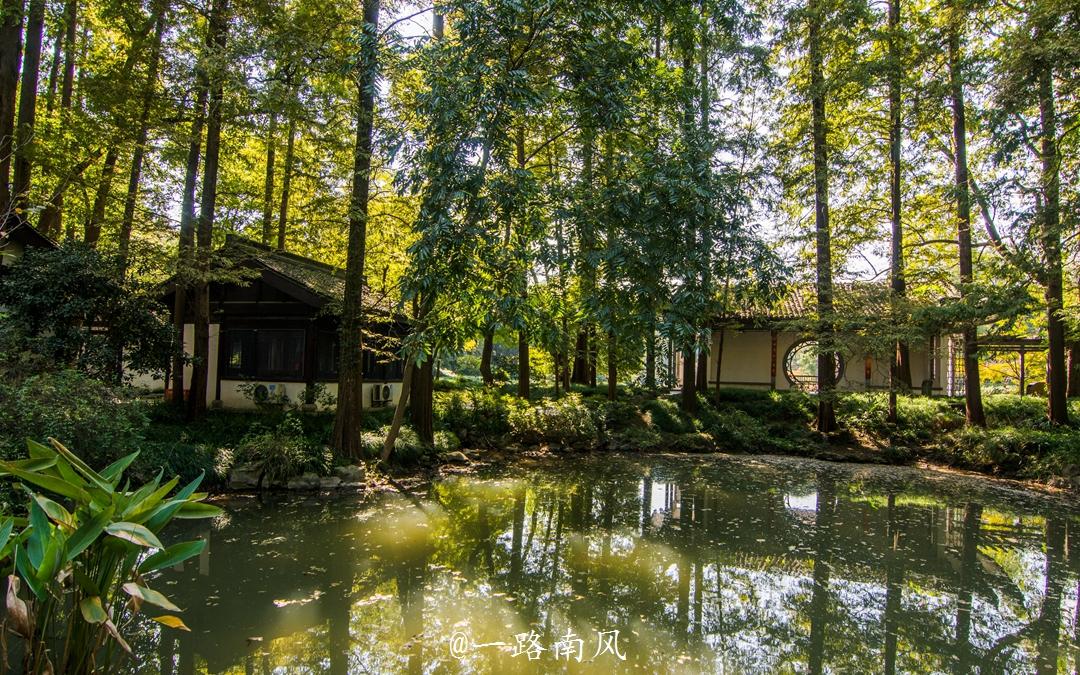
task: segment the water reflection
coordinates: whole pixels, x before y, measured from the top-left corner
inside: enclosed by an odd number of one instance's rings
[[[229,506],[228,517],[197,533],[210,541],[204,557],[155,581],[182,605],[191,634],[146,627],[138,639],[139,671],[182,675],[197,672],[609,672],[635,669],[656,672],[1072,672],[1077,668],[1076,625],[1079,552],[1073,542],[1077,513],[1062,503],[975,481],[925,476],[911,470],[847,468],[797,460],[608,458],[571,461],[506,477],[452,479],[436,484],[419,504],[395,495],[358,499],[240,500]],[[620,654],[602,653],[602,632],[617,630]],[[581,640],[581,660],[553,648]],[[465,649],[450,650],[454,635],[466,636]],[[528,645],[544,649],[530,662]]]

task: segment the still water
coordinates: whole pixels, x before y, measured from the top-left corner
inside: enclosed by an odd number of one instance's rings
[[[848,466],[785,458],[603,457],[562,459],[553,464],[483,476],[451,477],[416,496],[235,498],[225,504],[227,515],[193,532],[210,542],[202,557],[151,582],[181,605],[190,634],[147,627],[135,641],[139,673],[620,672],[1074,672],[1077,666],[1076,632],[1080,515],[1066,500],[1035,495],[992,482],[896,468]]]

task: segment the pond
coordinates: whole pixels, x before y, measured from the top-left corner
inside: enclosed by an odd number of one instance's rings
[[[190,633],[145,627],[134,642],[142,673],[620,672],[1073,672],[1077,664],[1075,625],[1080,550],[1077,513],[1067,502],[990,481],[901,468],[852,466],[786,458],[604,456],[575,458],[483,476],[455,476],[435,483],[419,496],[233,498],[225,504],[227,515],[194,531],[210,543],[203,555],[151,582],[181,605]]]

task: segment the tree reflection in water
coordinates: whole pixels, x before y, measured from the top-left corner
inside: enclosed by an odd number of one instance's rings
[[[228,517],[201,534],[210,539],[209,555],[155,581],[184,608],[190,635],[147,627],[134,646],[141,657],[132,670],[165,674],[247,672],[601,672],[636,669],[652,672],[1071,672],[1077,667],[1076,627],[1079,550],[1069,536],[1078,516],[1067,504],[979,482],[894,469],[850,468],[799,460],[722,458],[642,459],[604,457],[602,461],[576,459],[509,477],[455,478],[434,484],[420,504],[400,496],[234,499],[227,505]],[[548,650],[569,631],[584,641],[583,661],[559,662],[550,650],[531,662],[514,654],[515,635],[531,631]],[[593,660],[597,631],[618,630],[625,663],[608,654]],[[480,646],[464,654],[450,655],[449,640],[458,631]]]

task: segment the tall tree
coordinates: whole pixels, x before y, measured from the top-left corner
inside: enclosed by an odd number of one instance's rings
[[[338,402],[331,444],[339,455],[352,458],[361,457],[360,425],[363,413],[363,309],[364,275],[372,158],[374,114],[378,74],[379,0],[364,0],[364,22],[360,48],[361,59],[357,85],[356,134],[349,215],[348,250],[346,268],[346,282],[341,322],[341,347]]]
[[[1063,280],[1060,181],[1061,158],[1059,144],[1053,54],[1049,44],[1056,39],[1055,17],[1051,11],[1038,16],[1034,30],[1034,41],[1040,48],[1035,50],[1032,67],[1038,102],[1042,208],[1038,218],[1040,226],[1039,236],[1045,267],[1045,294],[1048,342],[1047,365],[1048,418],[1054,424],[1066,424],[1070,421],[1067,401],[1068,373],[1066,367],[1066,330],[1064,316],[1064,285]]]
[[[837,426],[834,405],[836,371],[833,332],[833,294],[831,233],[829,219],[829,179],[826,104],[826,86],[821,32],[825,21],[822,0],[809,0],[807,7],[808,33],[808,52],[812,116],[811,127],[812,138],[816,245],[816,282],[819,347],[817,371],[818,399],[817,430],[824,433],[833,431]]]
[[[889,0],[887,34],[888,48],[887,67],[889,122],[890,204],[891,239],[890,256],[890,281],[895,300],[902,300],[906,294],[906,283],[904,271],[902,206],[902,156],[903,136],[902,113],[902,84],[904,64],[901,48],[903,38],[901,32],[901,0]],[[909,348],[902,339],[895,344],[895,354],[890,366],[889,419],[895,423],[897,418],[897,388],[902,387],[908,389],[912,387]]]
[[[209,341],[210,314],[209,309],[209,284],[211,269],[211,251],[216,210],[220,164],[220,148],[223,114],[225,67],[225,51],[229,29],[228,0],[213,0],[208,19],[207,34],[207,57],[215,61],[209,68],[204,166],[199,215],[195,235],[195,259],[197,274],[193,290],[193,344],[191,390],[188,405],[188,418],[197,420],[205,415],[207,408],[208,367],[210,358]]]
[[[31,188],[35,126],[44,19],[44,0],[29,0],[22,63],[22,79],[20,89],[17,127],[15,137],[13,192],[16,206],[25,209],[29,204],[29,193]]]
[[[129,250],[132,235],[139,192],[150,127],[150,119],[157,91],[159,66],[166,19],[167,0],[156,0],[152,11],[155,18],[155,25],[153,41],[151,45],[134,147],[118,242],[118,252],[120,259],[120,274],[125,276],[130,260]]]
[[[953,0],[948,9],[948,23],[946,31],[949,85],[952,113],[954,172],[954,193],[961,289],[961,296],[967,296],[974,280],[972,248],[969,180],[962,52],[962,32],[965,19],[965,13],[960,0]],[[978,353],[977,330],[972,321],[967,321],[962,329],[965,384],[965,407],[967,423],[984,427],[986,423],[982,400]]]
[[[11,162],[14,146],[15,116],[22,38],[22,22],[23,0],[3,0],[0,10],[0,88],[0,224],[6,219],[12,206],[10,182],[11,178]]]

